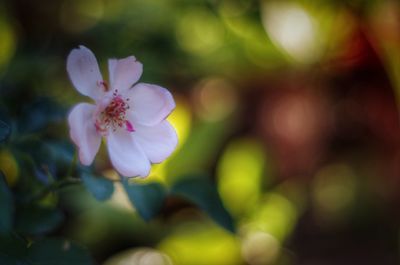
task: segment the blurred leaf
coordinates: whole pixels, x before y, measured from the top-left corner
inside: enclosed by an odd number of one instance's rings
[[[39,206],[29,206],[18,209],[16,217],[16,230],[22,233],[31,235],[35,235],[47,233],[53,230],[59,226],[64,219],[64,215],[60,210],[41,207]]]
[[[77,265],[90,265],[94,263],[87,251],[79,246],[66,240],[56,239],[46,239],[42,241],[33,243],[29,248],[26,247],[26,243],[20,239],[10,235],[0,237],[0,264],[9,265],[68,265],[72,264]]]
[[[49,180],[48,175],[55,178],[59,175],[64,176],[71,164],[73,159],[74,152],[74,148],[69,142],[60,140],[43,141],[37,137],[28,137],[23,140],[16,143],[15,146],[18,150],[23,152],[29,154],[34,166],[34,172],[38,180],[47,185]]]
[[[44,184],[47,185],[50,183],[51,179],[48,174],[45,170],[39,167],[36,167],[34,170],[34,174],[39,181]],[[54,170],[53,168],[49,168],[50,173],[51,172],[54,172]]]
[[[125,179],[123,179],[122,182],[129,199],[135,207],[138,212],[144,220],[149,221],[157,215],[161,209],[164,203],[166,195],[166,190],[161,184],[157,183],[140,184],[130,183]]]
[[[8,187],[4,176],[0,171],[0,234],[4,234],[6,232],[10,231],[12,227],[12,222],[14,209],[14,205],[12,196],[11,192]]]
[[[27,265],[29,264],[26,257],[27,255],[28,250],[25,242],[22,240],[11,235],[6,235],[8,236],[0,236],[0,264],[15,265]]]
[[[19,130],[22,132],[36,132],[44,128],[50,123],[58,121],[64,119],[65,114],[65,110],[55,102],[47,98],[43,98],[29,105],[24,109],[22,113],[22,117],[19,123]]]
[[[94,264],[92,259],[86,250],[73,243],[66,240],[56,239],[45,239],[45,240],[35,243],[29,248],[28,256],[30,261],[32,265],[72,265],[70,264],[79,265],[85,265]]]
[[[234,125],[231,119],[215,122],[202,122],[193,128],[185,143],[181,148],[178,153],[173,156],[168,162],[167,166],[166,175],[170,178],[170,182],[175,182],[181,177],[190,174],[193,172],[202,172],[203,168],[208,168],[218,156],[218,152],[224,143],[227,136],[231,132]],[[207,139],[207,144],[204,144],[204,139]]]
[[[235,228],[234,227],[233,220],[231,216],[224,207],[222,203],[221,199],[215,186],[208,177],[196,177],[184,178],[173,186],[171,192],[172,194],[184,197],[197,205],[219,224],[228,230],[234,232]]]
[[[106,200],[110,198],[114,191],[114,186],[112,181],[103,177],[97,177],[88,172],[82,172],[81,177],[85,186],[89,191],[97,200],[102,201]]]
[[[72,144],[68,141],[58,140],[60,141],[47,141],[44,145],[44,146],[49,154],[48,160],[49,159],[51,159],[58,167],[67,166],[69,167],[73,159],[74,153],[74,148]]]
[[[9,136],[11,132],[11,127],[6,123],[0,120],[0,142],[2,142],[6,140]]]

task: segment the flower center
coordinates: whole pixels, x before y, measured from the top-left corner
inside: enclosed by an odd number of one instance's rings
[[[108,104],[98,115],[95,122],[96,131],[105,137],[108,133],[109,129],[115,131],[119,128],[125,128],[127,131],[132,132],[134,131],[133,125],[126,119],[126,112],[130,107],[128,103],[129,98],[124,99],[119,93],[118,95],[118,90],[114,90],[111,101]]]

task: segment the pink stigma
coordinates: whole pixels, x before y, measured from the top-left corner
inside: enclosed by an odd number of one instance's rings
[[[126,119],[125,123],[127,131],[132,132],[136,131],[135,130],[132,124],[127,120]]]

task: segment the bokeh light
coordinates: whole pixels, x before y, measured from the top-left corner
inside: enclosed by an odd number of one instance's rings
[[[201,225],[193,223],[180,228],[180,229],[168,237],[159,244],[159,249],[168,255],[176,265],[193,264],[191,265],[211,264],[230,265],[241,264],[239,244],[236,238],[231,234],[219,228],[208,225]]]
[[[320,35],[318,37],[319,31],[318,24],[308,11],[299,4],[295,2],[287,1],[262,1],[262,18],[265,29],[275,44],[281,48],[295,60],[302,63],[307,63],[314,62],[318,57],[322,51]]]
[[[12,57],[14,54],[17,43],[16,34],[12,26],[7,20],[5,14],[4,16],[0,10],[0,40],[1,38],[0,47],[0,70],[4,69],[3,68],[8,62]]]
[[[4,175],[8,184],[8,185],[13,186],[15,185],[19,178],[19,168],[16,160],[12,153],[8,150],[3,150],[1,151],[0,152],[0,170]]]
[[[280,243],[272,236],[268,233],[259,231],[250,233],[243,238],[242,248],[242,254],[247,263],[253,265],[263,265],[274,264],[278,258],[279,253],[280,249]]]
[[[203,119],[209,121],[214,121],[221,120],[225,119],[237,109],[238,102],[238,98],[236,90],[228,81],[222,78],[215,77],[203,80],[193,89],[195,106],[197,110],[197,114]]]
[[[176,34],[178,42],[182,47],[182,48],[191,53],[197,55],[204,55],[212,52],[221,46],[224,40],[224,29],[216,17],[208,12],[199,8],[198,9],[186,10],[183,15],[179,20]]]
[[[285,197],[278,193],[271,193],[264,196],[264,197],[257,205],[250,216],[243,221],[241,228],[241,233],[247,234],[260,231],[268,233],[280,242],[283,242],[290,233],[293,228],[298,215],[298,211],[295,206]]]
[[[264,178],[265,156],[259,144],[255,141],[248,139],[241,139],[233,142],[228,145],[225,152],[222,156],[218,166],[218,188],[225,206],[235,215],[239,216],[248,213],[256,204],[260,198],[263,184],[268,181]]]
[[[168,256],[154,249],[148,248],[138,248],[140,249],[128,250],[118,254],[106,261],[103,265],[172,265],[172,262]]]
[[[313,196],[314,202],[318,216],[323,219],[321,222],[332,222],[339,221],[345,217],[352,208],[355,202],[357,190],[356,181],[353,170],[348,166],[344,164],[337,164],[335,165],[330,165],[323,168],[318,172],[314,180],[313,189]]]

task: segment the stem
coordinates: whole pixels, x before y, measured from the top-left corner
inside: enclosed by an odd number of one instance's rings
[[[67,178],[71,176],[75,167],[76,167],[77,161],[77,153],[75,150],[73,157],[73,158],[67,172],[66,176]]]
[[[38,200],[44,197],[50,192],[54,191],[59,190],[67,186],[79,184],[81,183],[81,179],[80,179],[68,177],[66,178],[61,180],[57,182],[53,182],[53,183],[47,186],[38,193],[31,198],[30,201],[33,201]]]

